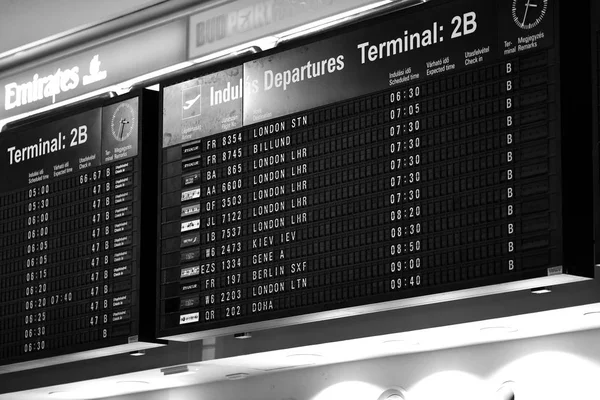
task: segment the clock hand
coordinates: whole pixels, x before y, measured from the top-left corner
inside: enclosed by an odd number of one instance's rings
[[[119,140],[122,140],[123,132],[124,132],[124,128],[126,124],[129,124],[129,121],[124,118],[123,117],[120,121],[120,126],[121,124],[119,135]]]
[[[524,26],[525,24],[526,19],[529,7],[530,7],[530,0],[528,0],[526,4],[526,8],[525,13],[523,19],[522,25]]]

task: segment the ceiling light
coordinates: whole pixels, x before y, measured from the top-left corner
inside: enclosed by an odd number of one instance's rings
[[[188,373],[193,371],[190,371],[187,365],[183,365],[181,366],[176,366],[172,367],[162,368],[161,371],[165,376],[179,374]]]
[[[260,47],[256,46],[250,46],[250,47],[243,49],[238,50],[234,52],[233,53],[234,56],[238,57],[248,55],[255,54],[261,51],[262,51]]]
[[[495,399],[500,400],[514,400],[515,398],[515,394],[514,387],[515,383],[511,381],[508,381],[503,383],[496,393]]]
[[[237,339],[248,339],[252,337],[252,334],[249,332],[242,332],[244,333],[240,333],[234,334],[234,338]]]
[[[551,288],[547,287],[542,287],[538,288],[535,288],[531,289],[531,293],[534,294],[545,294],[550,293],[552,292]]]
[[[140,83],[154,79],[159,78],[165,75],[179,71],[189,67],[193,65],[193,63],[189,61],[185,61],[180,63],[163,68],[137,77],[114,85],[113,90],[120,94],[126,93],[130,91],[132,87]]]
[[[401,347],[416,346],[420,344],[419,342],[415,340],[399,339],[392,339],[382,342],[383,345],[391,347]]]
[[[234,55],[237,53],[244,54],[250,51],[258,51],[259,48],[262,51],[271,49],[278,45],[279,38],[272,36],[269,36],[258,39],[246,43],[231,47],[194,59],[190,61],[193,64],[200,64],[218,59],[218,58],[227,57]]]
[[[234,373],[236,374],[232,374],[226,375],[226,378],[229,380],[240,380],[249,377],[249,374],[245,373]]]
[[[133,351],[128,354],[131,356],[137,357],[141,356],[144,356],[145,354],[145,350],[136,350],[138,351]]]
[[[379,396],[378,400],[405,400],[406,398],[406,391],[402,388],[392,388],[385,391]]]
[[[288,41],[295,38],[308,35],[338,24],[342,23],[345,19],[370,10],[392,3],[392,0],[385,0],[354,9],[329,17],[303,25],[281,33],[276,35],[283,41]]]
[[[480,332],[484,334],[507,334],[517,332],[518,330],[519,329],[507,326],[491,326],[489,327],[484,327],[480,328]]]
[[[584,316],[589,317],[600,317],[600,311],[589,311],[591,312],[586,312],[585,311]]]

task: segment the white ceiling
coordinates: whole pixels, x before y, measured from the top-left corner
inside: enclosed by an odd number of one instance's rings
[[[71,32],[101,23],[146,7],[161,3],[167,0],[25,0],[0,0],[0,55],[6,52],[24,45],[67,32]]]

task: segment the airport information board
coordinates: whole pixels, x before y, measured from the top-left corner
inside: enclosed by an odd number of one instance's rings
[[[0,329],[2,336],[0,347],[0,363],[8,364],[137,342],[140,334],[139,287],[141,220],[141,101],[139,96],[51,119],[53,120],[0,133],[0,270]]]
[[[429,4],[388,15],[302,45],[276,51],[221,70],[173,82],[162,90],[163,112],[162,129],[159,286],[159,337],[185,339],[276,326],[278,320],[335,312],[342,309],[486,285],[575,272],[564,264],[560,94],[556,1],[464,0]]]

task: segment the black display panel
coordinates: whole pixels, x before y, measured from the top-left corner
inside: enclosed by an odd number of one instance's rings
[[[85,354],[84,358],[109,354],[112,349],[127,350],[153,338],[153,313],[143,309],[143,300],[152,307],[153,290],[144,289],[141,284],[154,285],[154,275],[151,271],[142,277],[143,237],[154,241],[155,223],[141,219],[146,208],[152,216],[155,205],[156,182],[152,175],[144,176],[141,165],[156,169],[156,128],[147,118],[156,116],[157,94],[139,93],[78,108],[0,134],[0,274],[0,365],[14,364],[24,368],[52,364],[66,355]],[[90,352],[102,348],[101,354]],[[142,161],[145,152],[151,155]]]
[[[556,0],[529,1],[436,1],[363,23],[334,34],[245,61],[241,77],[237,67],[167,84],[162,90],[163,132],[160,172],[161,199],[158,337],[183,340],[312,321],[400,306],[405,299],[512,282],[531,282],[518,287],[573,281],[593,274],[593,255],[589,244],[591,231],[575,227],[574,217],[592,219],[591,191],[591,186],[575,185],[574,178],[592,179],[591,157],[577,155],[581,145],[568,127],[577,119],[572,112],[565,113],[564,85],[577,79],[559,53],[567,33],[560,36],[560,6]],[[591,132],[586,132],[582,143],[591,144]]]
[[[589,55],[591,60],[592,70],[590,86],[592,90],[593,106],[593,127],[595,148],[594,169],[595,173],[594,178],[594,191],[595,217],[595,236],[597,239],[600,235],[600,165],[599,161],[600,151],[599,131],[600,123],[600,65],[599,61],[600,51],[600,8],[597,2],[592,1],[590,5],[591,14],[590,12],[591,34],[589,38],[591,51]],[[600,259],[600,247],[596,239],[595,252],[596,265]]]

